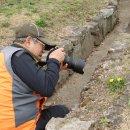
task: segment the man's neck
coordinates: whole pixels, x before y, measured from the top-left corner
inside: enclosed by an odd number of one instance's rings
[[[18,47],[23,48],[33,57],[36,62],[36,63],[40,62],[41,59],[33,54],[28,48],[26,48],[24,44],[16,43],[13,44],[16,45]]]

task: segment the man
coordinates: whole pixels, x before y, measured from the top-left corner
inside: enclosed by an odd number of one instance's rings
[[[65,53],[63,48],[59,48],[51,53],[47,62],[47,68],[45,71],[40,65],[39,67],[40,60],[45,49],[48,50],[55,46],[50,45],[47,39],[44,37],[42,29],[38,28],[35,24],[31,23],[27,23],[17,28],[14,42],[12,45],[5,48],[1,51],[0,56],[0,130],[45,130],[46,123],[53,117],[64,117],[69,111],[65,106],[61,105],[51,106],[46,109],[44,105],[46,98],[52,96],[56,85],[59,78],[59,74],[60,68],[66,68],[67,65],[62,66],[65,57]]]

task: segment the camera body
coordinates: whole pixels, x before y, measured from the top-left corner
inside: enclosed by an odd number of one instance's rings
[[[75,72],[76,72],[80,74],[84,74],[83,67],[84,69],[85,64],[85,60],[81,60],[83,59],[73,57],[65,56],[65,58],[63,62],[63,64],[68,64],[68,67],[67,68],[71,69]],[[59,48],[55,48],[53,49],[49,52],[47,56],[46,61],[49,59],[49,55],[55,50]]]

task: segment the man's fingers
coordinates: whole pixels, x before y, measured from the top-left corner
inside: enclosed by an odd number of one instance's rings
[[[58,48],[63,52],[64,52],[64,48]]]

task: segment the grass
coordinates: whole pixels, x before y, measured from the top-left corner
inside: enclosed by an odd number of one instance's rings
[[[7,3],[3,6],[0,7],[0,14],[3,14],[7,16],[11,15],[16,14],[25,9],[27,10],[28,14],[32,13],[36,13],[40,16],[46,15],[47,22],[49,25],[51,24],[55,25],[54,24],[58,22],[60,23],[65,22],[64,24],[69,22],[71,23],[78,24],[84,22],[88,19],[89,19],[91,15],[93,15],[98,12],[98,11],[103,5],[107,5],[106,4],[105,0],[99,1],[101,0],[54,0],[56,1],[48,0],[7,0]]]
[[[112,92],[120,92],[124,87],[126,82],[124,78],[120,77],[116,77],[112,78],[109,78],[108,80],[108,84],[107,82],[109,90]]]
[[[1,23],[1,27],[7,28],[11,25],[10,24],[8,21],[3,21],[5,22]]]
[[[2,5],[0,5],[0,23],[3,22],[3,18],[2,20],[1,17],[9,20],[10,22],[9,30],[13,25],[13,29],[14,27],[14,26],[18,25],[19,21],[21,21],[21,25],[24,17],[25,21],[31,21],[35,23],[39,26],[44,28],[44,30],[48,33],[46,33],[49,39],[53,39],[51,40],[53,41],[57,40],[59,35],[57,35],[57,34],[62,31],[60,30],[66,26],[71,25],[85,25],[86,23],[87,22],[91,20],[91,17],[98,13],[99,10],[104,7],[108,5],[108,2],[105,1],[111,1],[109,0],[6,0],[6,3]],[[5,36],[7,35],[5,34],[4,34]],[[13,20],[11,19],[14,18]]]
[[[107,117],[102,117],[99,122],[99,124],[104,125],[105,125],[105,126],[109,124],[110,121],[109,120]]]
[[[45,27],[46,25],[46,20],[43,18],[41,18],[35,21],[36,25],[38,25],[40,27]]]
[[[4,39],[5,37],[2,35],[0,35],[0,39]]]

